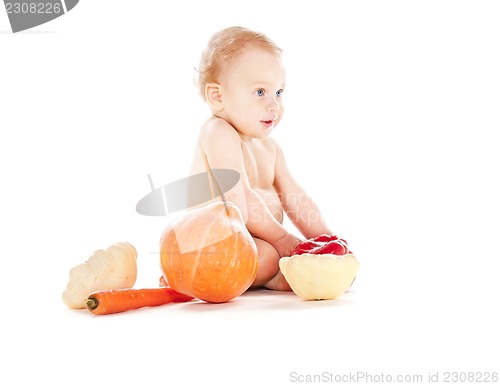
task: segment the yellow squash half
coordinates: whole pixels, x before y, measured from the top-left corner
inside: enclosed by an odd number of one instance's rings
[[[357,274],[360,266],[359,262],[353,254],[337,255],[330,254],[316,255],[315,254],[304,254],[281,258],[279,262],[280,270],[289,284],[295,294],[307,300],[322,300],[333,299],[343,294],[348,290]]]

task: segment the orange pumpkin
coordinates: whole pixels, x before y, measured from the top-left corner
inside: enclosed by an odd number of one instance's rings
[[[217,303],[226,302],[240,295],[248,289],[255,279],[258,267],[258,257],[256,244],[244,224],[240,210],[232,203],[215,202],[198,209],[189,211],[166,227],[161,238],[160,247],[160,257],[162,272],[169,285],[178,292],[189,295],[208,302]]]

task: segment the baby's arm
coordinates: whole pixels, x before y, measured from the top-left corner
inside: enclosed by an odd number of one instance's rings
[[[332,233],[320,212],[318,207],[314,201],[296,181],[293,177],[286,164],[284,155],[279,145],[275,142],[276,150],[275,187],[278,191],[281,202],[285,212],[292,222],[303,235],[307,238],[315,237],[321,234],[332,234]]]
[[[289,256],[299,241],[297,237],[289,233],[274,217],[259,194],[253,190],[250,186],[245,169],[241,145],[241,139],[233,127],[223,120],[218,119],[208,122],[204,128],[200,137],[200,150],[205,154],[212,169],[223,168],[239,171],[240,179],[237,185],[225,194],[227,200],[233,202],[241,211],[248,230],[253,236],[268,242],[277,250],[280,256]]]

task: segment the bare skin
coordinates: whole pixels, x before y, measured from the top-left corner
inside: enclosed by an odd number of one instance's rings
[[[280,57],[256,46],[244,49],[238,58],[225,65],[217,83],[211,83],[206,86],[205,95],[213,115],[205,122],[200,131],[198,145],[195,151],[191,173],[198,173],[205,170],[204,156],[208,161],[211,168],[225,168],[238,171],[241,177],[237,185],[226,194],[226,198],[240,208],[246,225],[257,246],[259,258],[259,269],[252,287],[264,287],[275,290],[290,291],[290,287],[279,270],[279,259],[290,254],[301,239],[291,233],[282,225],[285,213],[306,239],[324,233],[332,233],[322,217],[316,204],[295,180],[288,168],[281,148],[269,135],[280,121],[284,111],[282,93],[285,86],[285,72]]]

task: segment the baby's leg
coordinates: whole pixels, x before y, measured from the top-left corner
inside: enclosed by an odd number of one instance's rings
[[[279,262],[280,256],[274,247],[264,240],[257,238],[253,238],[257,246],[259,259],[259,266],[256,278],[251,287],[258,287],[263,286],[269,289],[285,291],[292,291],[289,285],[286,281],[279,268]]]

